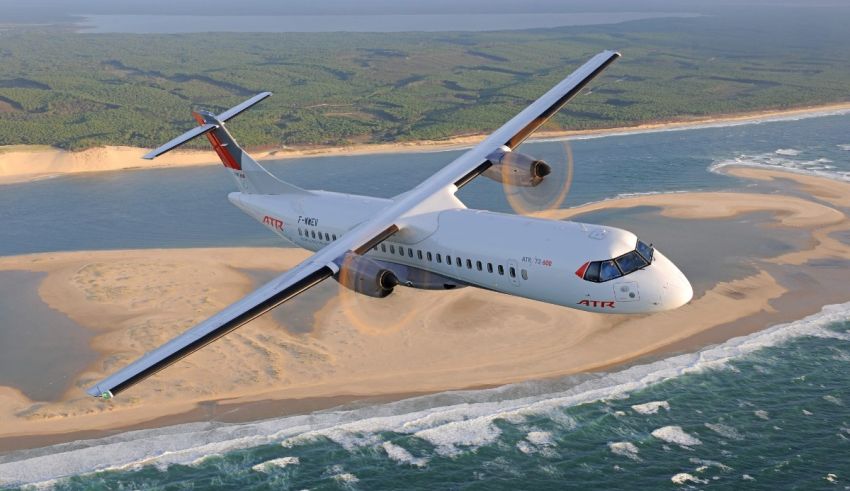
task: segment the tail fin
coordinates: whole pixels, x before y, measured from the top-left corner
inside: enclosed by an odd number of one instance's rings
[[[269,96],[271,92],[264,92],[218,115],[205,111],[192,112],[194,117],[200,126],[181,135],[147,154],[143,158],[152,159],[182,145],[195,138],[205,134],[224,165],[233,176],[240,191],[249,194],[308,194],[309,192],[293,185],[280,180],[271,174],[244,151],[236,142],[224,126],[224,122],[234,117]]]

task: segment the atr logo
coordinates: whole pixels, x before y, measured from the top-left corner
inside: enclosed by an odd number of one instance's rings
[[[587,300],[583,300],[579,302],[578,301],[578,305],[589,306],[587,307],[606,308],[615,308],[615,301],[609,301]]]
[[[263,219],[263,224],[268,225],[274,229],[278,230],[282,230],[284,226],[284,222],[283,221],[267,215]]]

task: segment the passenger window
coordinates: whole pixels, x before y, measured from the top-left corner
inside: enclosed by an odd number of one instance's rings
[[[337,240],[337,236],[334,234],[332,234],[332,238],[334,242],[335,241]],[[374,248],[377,250],[377,247]]]
[[[504,275],[504,269],[502,265],[498,265],[498,274],[500,275]]]
[[[452,257],[450,255],[446,255],[446,264],[450,265],[451,267],[452,263]]]
[[[599,280],[602,282],[608,281],[622,276],[620,271],[613,260],[608,260],[600,262],[600,267]]]
[[[311,231],[311,237],[314,239],[316,239],[316,235],[315,231]]]
[[[442,257],[440,253],[437,253],[436,255],[436,259],[437,263],[442,263]]]
[[[492,263],[487,262],[487,272],[489,273],[493,273],[493,267]]]
[[[466,265],[467,269],[472,269],[472,263],[470,259],[466,259]]]
[[[478,271],[482,271],[483,268],[482,263],[481,261],[476,261],[476,267]]]
[[[636,251],[631,251],[616,259],[615,260],[620,269],[623,273],[625,275],[629,274],[646,266],[648,264],[641,255]]]
[[[429,250],[426,254],[427,258],[427,261],[431,262],[433,258],[432,254]]]
[[[523,280],[528,280],[528,273],[526,269],[521,269],[521,276]]]
[[[417,250],[417,258],[420,260],[424,259],[423,258],[423,254],[421,250]]]
[[[389,247],[390,253],[395,254],[395,247],[394,245],[390,245]]]
[[[509,274],[511,278],[516,278],[516,272],[514,267],[512,265],[509,269]]]
[[[462,259],[459,257],[457,257],[455,258],[456,262],[456,266],[458,267],[462,267]]]
[[[329,242],[330,242],[330,237],[328,233],[326,231],[325,234],[325,240]]]
[[[413,250],[414,249],[410,248],[408,250],[408,256],[411,258],[413,258],[414,255]]]
[[[585,272],[584,277],[585,280],[593,282],[600,282],[600,275],[599,277],[600,270],[600,261],[594,261],[589,264]]]
[[[400,256],[404,256],[405,252],[405,250],[403,246],[399,246],[399,254]]]
[[[381,244],[381,248],[382,252],[386,253],[386,246],[385,244]]]

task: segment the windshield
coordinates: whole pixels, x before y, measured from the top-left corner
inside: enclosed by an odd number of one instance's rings
[[[585,280],[593,282],[606,282],[627,275],[644,268],[651,264],[654,252],[654,248],[638,239],[635,249],[613,259],[588,262],[575,273]]]

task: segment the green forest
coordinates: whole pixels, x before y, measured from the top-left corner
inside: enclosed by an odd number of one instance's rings
[[[0,32],[0,144],[43,144],[74,150],[108,143],[148,147],[163,143],[194,124],[189,112],[192,108],[224,109],[260,91],[271,90],[275,95],[229,125],[240,142],[250,147],[318,145],[434,139],[493,130],[595,53],[603,49],[618,49],[624,56],[549,123],[551,129],[601,128],[763,109],[776,109],[850,100],[850,31],[841,20],[825,17],[817,29],[804,33],[792,28],[792,20],[704,17],[660,19],[592,27],[473,33],[231,33],[171,35],[81,34],[67,28],[15,27]]]

